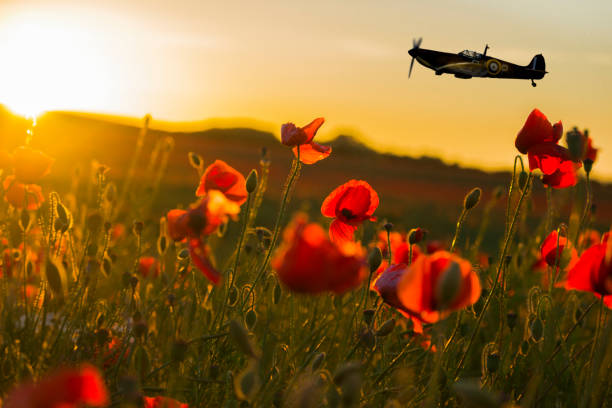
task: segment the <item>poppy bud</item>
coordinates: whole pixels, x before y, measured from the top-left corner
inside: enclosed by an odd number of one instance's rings
[[[479,202],[481,197],[482,190],[478,187],[477,187],[473,189],[465,196],[464,201],[464,209],[466,210],[470,210],[476,206]]]
[[[102,261],[101,265],[101,269],[104,274],[106,277],[110,276],[110,275],[112,268],[112,261],[109,256],[105,256]]]
[[[535,342],[539,342],[542,338],[544,329],[542,321],[540,318],[536,317],[530,323],[528,327],[529,327],[529,331],[531,339]]]
[[[245,323],[249,331],[253,331],[252,330],[255,325],[257,320],[257,316],[256,312],[252,309],[251,309],[246,313],[245,318]]]
[[[376,336],[380,337],[384,337],[388,335],[392,332],[394,328],[396,323],[395,319],[391,318],[383,323],[378,329],[375,334]]]
[[[593,164],[593,160],[588,158],[587,158],[583,160],[584,169],[587,174],[588,174],[591,172]]]
[[[368,263],[370,267],[370,273],[372,273],[376,271],[380,266],[382,262],[382,255],[381,251],[379,247],[374,247],[372,251],[370,253],[368,257]]]
[[[201,169],[203,165],[203,161],[201,156],[198,154],[193,152],[189,152],[188,154],[188,158],[190,165],[196,169]]]
[[[261,385],[257,372],[257,363],[251,362],[247,367],[247,368],[234,377],[234,389],[238,399],[246,401],[251,401],[259,389]]]
[[[586,144],[586,139],[584,135],[575,127],[566,133],[566,141],[571,158],[575,161],[579,161],[584,157]]]
[[[516,312],[512,311],[509,311],[506,316],[508,327],[511,329],[509,330],[513,330],[516,325],[518,316]]]
[[[435,292],[435,298],[438,310],[444,310],[453,303],[461,291],[462,276],[460,267],[458,263],[451,261],[450,264],[442,274],[437,284]]]
[[[409,231],[408,236],[408,240],[411,245],[416,244],[422,241],[425,235],[425,230],[424,230],[420,228],[416,228]]]
[[[246,189],[249,194],[255,191],[257,187],[258,183],[258,176],[257,172],[254,168],[249,174],[246,180]]]
[[[393,228],[393,224],[389,222],[388,222],[384,224],[384,229],[388,232],[390,232]]]
[[[232,306],[237,302],[238,298],[238,290],[234,284],[229,290],[228,299],[228,303],[231,307]]]
[[[22,210],[20,215],[20,219],[19,224],[22,230],[26,231],[30,228],[31,218],[29,211],[25,210]]]
[[[273,290],[273,302],[276,306],[279,302],[282,294],[282,290],[280,285],[279,282],[276,282],[276,283]]]
[[[189,251],[187,248],[183,248],[177,255],[177,257],[179,261],[183,261],[189,258]]]
[[[371,323],[376,310],[373,309],[367,309],[363,311],[363,319],[365,323],[369,326]]]
[[[163,256],[167,248],[167,243],[168,241],[166,236],[164,235],[160,235],[157,242],[157,245],[158,253]]]
[[[494,373],[499,369],[500,361],[500,356],[498,352],[494,351],[486,355],[486,370],[488,374],[490,374]]]
[[[315,371],[319,369],[322,365],[325,359],[326,355],[324,352],[320,352],[322,353],[319,353],[313,358],[312,365],[311,364],[312,371]]]
[[[146,321],[142,320],[138,320],[134,322],[133,331],[136,337],[143,338],[145,337],[148,331],[148,325]]]

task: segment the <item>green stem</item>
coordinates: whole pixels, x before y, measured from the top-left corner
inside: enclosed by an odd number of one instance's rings
[[[263,276],[268,266],[272,253],[273,252],[277,242],[281,226],[282,221],[286,207],[289,201],[289,196],[293,185],[296,180],[301,168],[300,153],[300,149],[298,145],[296,158],[294,162],[293,168],[288,178],[284,192],[281,200],[281,204],[277,216],[272,238],[264,260],[253,283],[250,288],[245,299],[248,299],[256,286]],[[244,308],[245,301],[242,305]]]
[[[590,173],[586,172],[586,197],[585,204],[581,218],[579,223],[575,242],[578,243],[580,234],[587,223],[587,221],[591,207],[591,199],[592,201],[591,194]],[[578,248],[579,251],[582,248]]]
[[[449,252],[453,253],[462,226],[466,217],[468,211],[464,206],[457,222],[455,234],[453,238]]]
[[[467,346],[454,373],[454,378],[456,379],[462,368],[466,358],[473,344],[475,338],[479,330],[481,323],[497,287],[504,264],[506,255],[512,239],[514,227],[524,200],[528,192],[533,176],[530,172],[527,181],[522,191],[514,214],[508,230],[508,233],[505,239],[499,261],[495,280],[494,281],[493,286],[487,297],[477,320],[476,325],[471,335]]]

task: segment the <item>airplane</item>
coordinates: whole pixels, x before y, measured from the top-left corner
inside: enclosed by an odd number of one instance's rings
[[[456,54],[420,48],[422,37],[413,41],[413,48],[408,52],[412,58],[408,76],[410,77],[415,59],[422,65],[435,71],[435,75],[452,74],[457,78],[468,79],[475,77],[505,78],[516,79],[530,79],[532,86],[536,86],[535,80],[542,79],[546,73],[544,57],[540,54],[535,55],[529,64],[525,66],[516,65],[503,60],[487,56],[488,44],[486,45],[483,53],[467,50],[462,51]]]

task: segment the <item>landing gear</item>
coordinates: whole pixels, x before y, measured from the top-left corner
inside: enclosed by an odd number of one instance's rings
[[[537,85],[533,79],[531,79],[531,83],[532,87],[536,87]]]

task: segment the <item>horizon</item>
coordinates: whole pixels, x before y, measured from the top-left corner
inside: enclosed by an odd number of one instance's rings
[[[16,113],[35,115],[42,111],[63,110],[138,118],[149,112],[160,123],[186,123],[214,118],[237,119],[258,124],[277,136],[281,124],[290,121],[300,126],[321,115],[327,120],[320,132],[323,141],[329,134],[351,134],[377,151],[402,155],[439,157],[445,162],[489,170],[510,168],[515,154],[514,139],[530,111],[537,106],[552,121],[562,120],[566,131],[575,126],[589,129],[600,155],[592,177],[612,181],[612,125],[608,120],[612,87],[612,30],[606,17],[612,14],[612,5],[601,0],[583,6],[579,1],[545,2],[534,5],[526,1],[495,5],[479,0],[460,5],[444,0],[444,6],[390,1],[380,8],[365,2],[315,3],[308,7],[298,2],[273,2],[262,5],[183,1],[170,6],[161,0],[152,3],[111,0],[103,4],[65,0],[60,2],[7,0],[0,7],[0,50],[7,59],[0,69],[0,102]],[[408,81],[409,50],[415,37],[423,37],[423,48],[454,52],[469,49],[480,51],[489,44],[488,54],[524,66],[537,52],[545,56],[549,73],[533,89],[527,81],[474,78],[465,81],[448,75],[438,76],[417,63]]]

